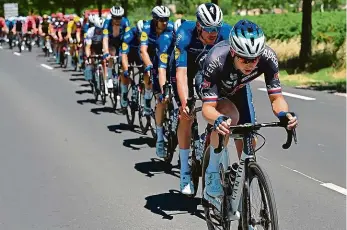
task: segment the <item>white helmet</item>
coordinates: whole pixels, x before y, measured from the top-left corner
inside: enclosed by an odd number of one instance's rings
[[[232,49],[237,55],[247,58],[255,58],[261,55],[265,48],[265,38],[264,33],[260,27],[254,23],[250,21],[246,20],[241,20],[235,24],[230,33],[229,42]]]
[[[162,6],[157,6],[153,8],[152,13],[152,17],[156,19],[159,18],[169,18],[170,16],[170,11],[168,7]]]
[[[222,11],[218,5],[211,3],[205,3],[198,6],[196,14],[197,18],[197,20],[202,26],[206,27],[210,27],[221,26],[222,24],[223,19],[223,15]]]
[[[139,33],[140,34],[141,34],[143,29],[144,23],[144,21],[143,20],[139,20],[136,25],[137,29],[137,30]]]
[[[92,14],[91,13],[88,17],[89,22],[93,24],[95,23],[95,20],[97,16],[98,15]]]
[[[187,20],[183,19],[177,19],[174,24],[174,31],[176,32],[181,25],[181,24]]]
[[[97,19],[96,17],[94,23],[95,27],[102,28],[103,28],[103,25],[105,20],[103,18],[99,17]]]
[[[114,17],[122,17],[124,14],[124,9],[120,6],[113,6],[110,11],[111,15]]]

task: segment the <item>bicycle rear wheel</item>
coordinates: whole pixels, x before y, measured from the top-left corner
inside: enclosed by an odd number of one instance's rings
[[[249,186],[245,186],[243,194],[242,207],[242,215],[240,221],[239,229],[249,229],[249,226],[253,226],[253,228],[258,225],[262,226],[264,229],[268,229],[275,230],[279,229],[278,222],[277,210],[274,195],[268,175],[261,168],[256,162],[250,162],[247,169],[248,176]],[[260,190],[261,200],[262,203],[258,214],[251,213],[256,210],[256,207],[253,207],[254,203],[250,200],[254,192],[250,192],[252,187],[253,183],[257,183]],[[258,215],[258,217],[255,216]]]
[[[103,71],[101,66],[99,66],[98,69],[99,75],[98,73],[99,77],[100,91],[101,101],[104,106],[106,102],[105,84],[104,78],[103,75]]]

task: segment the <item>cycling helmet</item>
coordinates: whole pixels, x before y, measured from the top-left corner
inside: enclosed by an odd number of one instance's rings
[[[223,14],[221,9],[218,5],[211,3],[206,3],[198,6],[196,14],[197,18],[197,21],[204,27],[212,27],[221,26],[223,21]]]
[[[96,19],[95,17],[94,23],[95,27],[102,28],[103,28],[103,25],[105,20],[101,17],[97,17]]]
[[[75,14],[72,18],[75,23],[79,23],[80,21],[80,17],[76,15]]]
[[[142,33],[142,30],[144,25],[144,21],[143,20],[139,20],[137,23],[137,25],[136,25],[138,33]]]
[[[113,6],[110,11],[110,12],[113,18],[114,17],[122,17],[124,14],[124,9],[120,6]]]
[[[41,17],[44,19],[48,19],[48,15],[46,14],[45,14]]]
[[[152,13],[152,17],[156,19],[161,18],[169,18],[170,16],[170,12],[169,8],[168,8],[164,6],[157,6],[153,8]]]
[[[174,24],[174,31],[176,32],[179,27],[180,27],[182,23],[186,21],[185,19],[177,19]]]
[[[254,23],[250,21],[246,20],[240,20],[235,24],[230,33],[229,40],[232,50],[238,55],[247,58],[255,58],[261,55],[265,48],[265,38],[264,33],[260,27]]]
[[[95,18],[96,20],[97,15],[93,14],[90,14],[88,18],[89,22],[93,24],[95,23]]]

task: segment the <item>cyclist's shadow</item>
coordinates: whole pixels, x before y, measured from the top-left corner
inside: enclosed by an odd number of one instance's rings
[[[198,209],[198,205],[202,202],[200,198],[190,198],[182,194],[176,190],[169,190],[168,193],[159,194],[146,197],[146,203],[144,207],[149,210],[153,213],[160,215],[165,219],[172,220],[174,215],[187,214],[194,215],[198,217],[203,220],[206,218],[201,214],[205,211]],[[171,212],[169,213],[166,212]]]
[[[155,158],[151,158],[151,160],[147,162],[136,163],[134,167],[136,170],[144,174],[148,177],[152,177],[157,174],[161,174],[163,173],[174,176],[178,178],[180,178],[180,172],[177,168],[177,167],[167,163],[161,160]],[[172,169],[176,168],[178,170],[177,171]]]

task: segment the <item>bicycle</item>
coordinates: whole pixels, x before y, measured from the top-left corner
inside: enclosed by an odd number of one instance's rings
[[[113,109],[115,110],[117,109],[118,99],[119,98],[121,93],[120,84],[120,72],[121,66],[119,63],[119,56],[115,55],[117,56],[111,56],[110,58],[114,59],[113,60],[112,78],[113,80],[113,87],[112,91],[108,91],[110,92],[109,94],[111,101]]]
[[[146,101],[144,98],[145,92],[144,75],[142,74],[139,81],[139,90],[140,94],[139,99],[139,111],[138,113],[140,128],[143,134],[145,135],[150,128],[152,136],[155,140],[157,138],[156,136],[155,113],[156,107],[156,103],[154,94],[152,94],[150,101],[147,101],[151,103],[148,105],[151,109],[151,111],[147,114],[145,114],[144,109],[144,103],[146,103]],[[152,71],[150,71],[150,76],[152,76]],[[152,82],[151,78],[153,77],[150,77],[150,82]],[[145,118],[145,121],[142,120],[142,118]]]
[[[126,115],[127,121],[129,125],[133,125],[134,123],[135,117],[135,113],[139,110],[139,106],[138,101],[139,103],[140,88],[139,84],[141,77],[143,74],[141,70],[142,69],[142,65],[130,64],[128,71],[129,71],[129,76],[128,76],[131,82],[130,83],[128,87],[128,94],[126,95],[122,95],[127,97],[127,98],[124,98],[129,101],[128,105],[126,111]],[[135,75],[134,70],[136,67],[138,70],[137,74]],[[131,95],[130,100],[128,100],[128,96],[129,94]],[[137,82],[135,76],[139,76]]]
[[[178,114],[179,112],[177,107],[177,103],[174,101],[172,85],[170,83],[166,82],[163,88],[164,93],[162,95],[162,99],[167,98],[168,100],[167,108],[166,108],[163,121],[163,131],[165,143],[165,147],[166,155],[164,158],[164,161],[169,164],[172,162],[173,156],[175,151],[178,144],[177,134],[178,118]],[[176,103],[176,109],[175,107],[174,103],[175,105]]]
[[[103,64],[102,66],[103,55],[91,55],[90,58],[93,58],[97,60],[94,62],[94,66],[93,71],[94,72],[93,76],[94,76],[92,81],[91,82],[91,87],[95,89],[91,91],[93,92],[95,98],[95,102],[99,101],[98,100],[99,95],[100,95],[102,104],[104,105],[106,102],[105,84],[104,80],[103,71]]]
[[[255,225],[263,225],[264,228],[279,229],[278,224],[277,211],[274,196],[268,176],[262,168],[257,164],[255,152],[265,145],[265,137],[256,132],[262,128],[267,127],[282,127],[286,128],[288,121],[283,119],[279,122],[264,123],[258,124],[246,124],[229,127],[231,132],[230,137],[238,139],[243,139],[244,143],[244,149],[239,161],[239,164],[235,163],[231,166],[229,164],[229,156],[227,151],[224,151],[221,157],[219,168],[219,172],[224,194],[219,208],[215,204],[211,204],[204,196],[204,192],[202,192],[202,200],[207,224],[209,230],[214,230],[218,225],[225,229],[229,230],[231,221],[239,220],[239,224],[238,229],[256,229]],[[260,213],[260,220],[256,220],[252,215],[251,203],[250,196],[250,186],[255,178],[257,178],[261,193],[262,200],[264,204]],[[209,160],[209,145],[212,126],[209,124],[205,131],[206,137],[204,145],[204,149],[202,180],[203,187],[202,191],[205,189],[205,172],[207,168]],[[296,130],[287,130],[287,139],[286,143],[282,145],[282,149],[287,149],[291,146],[292,138],[297,145]],[[252,139],[253,135],[257,135],[263,138],[264,142],[258,149],[254,150],[252,144]],[[214,153],[220,153],[223,148],[224,138],[219,133],[219,144]],[[230,210],[232,214],[230,218],[229,214]],[[213,219],[217,220],[218,223],[214,222]]]

